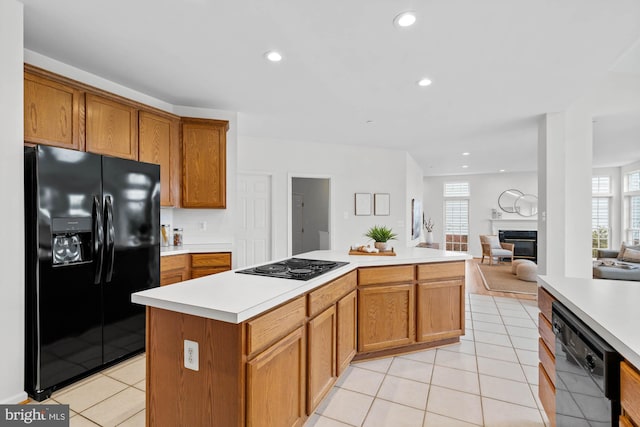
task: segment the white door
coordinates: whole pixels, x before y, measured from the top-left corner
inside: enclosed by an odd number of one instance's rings
[[[239,217],[237,222],[236,239],[236,268],[263,263],[271,261],[271,179],[270,175],[239,173],[237,182]]]

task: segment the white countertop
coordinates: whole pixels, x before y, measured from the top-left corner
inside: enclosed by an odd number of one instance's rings
[[[242,274],[236,274],[234,270],[185,281],[168,286],[158,287],[132,294],[132,301],[135,303],[232,323],[240,323],[280,304],[305,293],[359,267],[467,260],[473,257],[464,253],[425,248],[405,248],[396,250],[397,256],[377,256],[363,255],[349,256],[346,252],[330,251],[314,251],[294,256],[300,258],[335,261],[347,261],[349,264],[324,274],[316,278],[306,281]]]
[[[232,251],[232,243],[210,243],[208,244],[193,244],[189,245],[161,247],[160,250],[160,256],[166,256],[193,253],[207,253],[230,252]]]
[[[542,275],[539,282],[541,286],[555,297],[582,320],[633,365],[640,368],[640,312],[638,308],[640,303],[640,282],[615,280],[573,278],[546,276]]]

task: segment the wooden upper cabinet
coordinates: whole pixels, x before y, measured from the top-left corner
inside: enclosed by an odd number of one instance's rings
[[[134,160],[138,160],[138,128],[137,109],[132,106],[99,96],[87,93],[86,98],[86,151]]]
[[[172,162],[174,156],[178,155],[177,147],[179,134],[179,121],[145,111],[139,111],[138,119],[139,133],[139,147],[138,156],[139,161],[157,164],[160,165],[161,200],[161,206],[175,206],[173,183],[176,175],[176,170]]]
[[[226,208],[226,133],[228,129],[228,121],[218,120],[183,118],[182,122],[183,168],[182,193],[182,207],[189,208]]]
[[[24,142],[42,144],[78,150],[82,149],[83,140],[80,128],[80,108],[83,103],[83,93],[79,90],[70,86],[26,72],[24,72]]]

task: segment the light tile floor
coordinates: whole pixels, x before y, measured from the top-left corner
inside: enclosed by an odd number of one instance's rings
[[[466,334],[458,344],[405,355],[355,363],[350,366],[307,422],[304,427],[423,427],[492,426],[545,427],[548,422],[538,398],[537,316],[539,311],[535,301],[475,294],[468,294],[466,304]],[[141,355],[54,393],[46,403],[70,404],[72,427],[99,426],[145,426],[145,358]]]

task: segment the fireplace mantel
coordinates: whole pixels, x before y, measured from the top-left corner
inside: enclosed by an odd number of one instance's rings
[[[538,220],[536,216],[531,218],[509,218],[493,219],[489,219],[491,226],[491,234],[497,235],[500,230],[533,230],[537,231],[538,227],[537,226]]]

